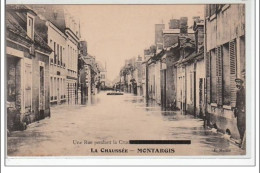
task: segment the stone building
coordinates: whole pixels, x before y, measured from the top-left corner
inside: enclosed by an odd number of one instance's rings
[[[77,85],[78,79],[78,61],[79,51],[78,46],[79,48],[80,34],[80,25],[79,20],[73,17],[69,12],[65,10],[64,13],[65,20],[65,24],[66,28],[65,28],[64,32],[67,37],[66,43],[67,51],[67,65],[68,63],[67,70],[67,99],[68,103],[76,103],[78,102],[78,98],[80,94],[78,92],[78,83]]]
[[[98,62],[98,68],[100,72],[100,88],[101,90],[105,90],[107,86],[107,72],[106,65],[105,63],[105,67],[100,63],[102,62]]]
[[[27,124],[37,120],[43,119],[45,117],[50,116],[50,111],[49,68],[49,56],[52,50],[47,44],[47,40],[46,37],[41,37],[41,30],[37,27],[36,22],[37,14],[30,8],[24,5],[6,5],[6,42],[7,88],[7,106],[8,128],[10,130],[24,129],[23,121]]]
[[[142,70],[143,66],[142,65],[143,61],[141,56],[139,56],[137,57],[136,66],[136,71],[137,75],[136,73],[137,78],[136,76],[137,80],[136,78],[137,86],[137,95],[142,96],[143,96],[144,92],[144,88],[145,88],[142,83],[143,77],[143,68]]]
[[[180,32],[179,26],[179,22],[177,22],[177,26],[173,25],[175,24],[170,24],[170,29],[167,29],[163,30],[163,47],[165,51],[165,59],[164,61],[166,66],[163,72],[163,76],[165,76],[161,78],[165,80],[161,81],[164,83],[165,87],[163,93],[164,93],[162,99],[164,102],[163,106],[166,108],[175,109],[176,107],[176,94],[177,80],[176,82],[177,76],[176,78],[177,73],[176,66],[174,66],[174,64],[178,59],[179,61],[179,44],[178,44]],[[173,19],[169,22],[171,23],[175,20]],[[180,21],[178,20],[176,18],[176,21]]]
[[[206,79],[207,92],[206,103],[206,107],[208,124],[213,125],[223,132],[229,131],[229,132],[233,138],[239,138],[239,134],[237,128],[236,121],[232,107],[234,109],[236,102],[236,86],[235,79],[239,78],[245,81],[245,8],[245,4],[212,4],[205,6],[205,34],[206,32],[205,46]]]
[[[52,104],[59,104],[66,101],[69,103],[77,103],[78,93],[78,59],[79,51],[78,51],[80,35],[80,30],[79,21],[73,18],[69,13],[63,6],[57,5],[29,5],[40,15],[38,16],[46,22],[39,22],[39,28],[47,28],[42,30],[42,34],[46,35],[48,41],[48,45],[53,49],[53,53],[50,56],[50,92],[51,90],[50,99]],[[47,25],[47,27],[43,25]]]

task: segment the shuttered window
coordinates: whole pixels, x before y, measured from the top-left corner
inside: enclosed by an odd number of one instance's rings
[[[229,49],[229,42],[228,42],[222,46],[223,68],[223,105],[230,105],[231,100],[230,83],[231,82],[230,79],[230,66]]]
[[[210,86],[211,92],[210,90],[211,103],[217,103],[217,72],[216,74],[217,70],[217,61],[216,50],[215,48],[210,51]]]
[[[234,40],[230,41],[229,48],[230,67],[230,84],[231,100],[231,106],[235,106],[236,100],[236,85],[235,80],[237,75],[237,71],[236,56],[237,58],[236,51],[236,42],[237,41]]]
[[[208,51],[206,54],[206,81],[207,85],[206,83],[207,87],[206,85],[207,89],[207,103],[210,103],[211,101],[211,94],[210,90],[211,92],[211,88],[210,73],[210,54]]]
[[[216,93],[217,97],[217,103],[218,105],[222,105],[223,103],[223,83],[222,79],[223,69],[222,47],[220,46],[216,48],[216,81],[217,95]]]

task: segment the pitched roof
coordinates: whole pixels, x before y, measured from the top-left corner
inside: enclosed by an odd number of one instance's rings
[[[37,13],[38,14],[43,17],[57,27],[60,31],[64,33],[66,28],[65,19],[65,13],[63,7],[60,5],[39,5],[33,4],[35,5],[29,5],[32,9],[36,11]]]
[[[23,5],[7,5],[6,18],[6,26],[7,30],[25,39],[26,40],[31,43],[36,43],[34,44],[50,52],[53,50],[47,45],[47,44],[45,40],[40,36],[39,32],[35,29],[34,35],[34,39],[32,39],[29,37],[28,37],[26,29],[27,25],[27,18],[26,20],[27,15],[25,14],[28,12],[37,14],[35,12]]]
[[[24,28],[19,25],[19,24],[9,12],[7,12],[6,15],[6,29],[9,31],[13,32],[13,33],[22,37],[28,41],[32,43],[34,41],[29,37],[28,37],[27,33]]]

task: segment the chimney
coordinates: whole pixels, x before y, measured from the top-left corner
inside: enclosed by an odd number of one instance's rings
[[[180,27],[180,20],[178,19],[171,19],[169,23],[169,29],[179,29]]]
[[[193,29],[195,33],[195,40],[196,52],[199,53],[202,51],[203,50],[201,50],[204,44],[204,20],[202,20],[198,17],[199,18],[194,18],[193,16],[194,24]]]
[[[182,33],[186,34],[188,29],[188,18],[186,17],[181,17],[180,20],[180,33]]]

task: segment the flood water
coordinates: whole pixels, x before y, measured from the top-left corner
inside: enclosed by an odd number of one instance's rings
[[[183,115],[178,111],[162,111],[160,107],[155,103],[151,101],[148,104],[143,97],[125,93],[124,95],[107,95],[106,92],[101,92],[87,101],[86,105],[72,105],[64,104],[51,107],[51,117],[29,125],[25,131],[18,131],[12,132],[10,137],[8,137],[7,152],[9,156],[100,156],[118,155],[122,156],[129,155],[162,155],[173,156],[230,155],[244,155],[246,152],[225,138],[220,134],[204,128],[202,120],[191,115]],[[136,145],[128,144],[128,140],[191,140],[191,144],[179,145]],[[157,148],[161,149],[170,148],[174,149],[175,153],[136,153],[139,148],[143,149],[150,148]],[[118,149],[128,149],[128,153],[114,153],[100,152],[101,148]]]

